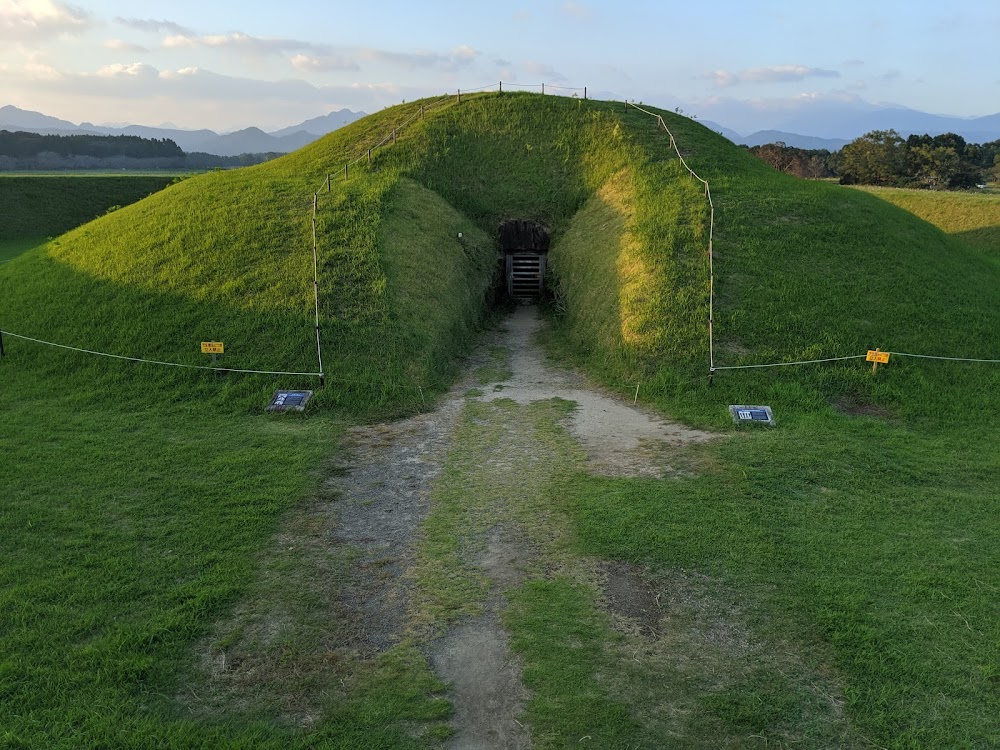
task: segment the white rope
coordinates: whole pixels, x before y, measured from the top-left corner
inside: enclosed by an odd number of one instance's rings
[[[980,359],[972,358],[950,357],[927,355],[913,354],[897,352],[891,352],[892,356],[897,356],[919,358],[940,360],[955,361],[990,363],[1000,363],[1000,359]]]
[[[36,343],[73,351],[123,360],[144,363],[183,368],[253,374],[284,375],[315,376],[322,376],[324,373],[310,372],[267,371],[206,366],[199,366],[118,355],[65,345],[21,335],[5,330],[0,330],[1,334]]]
[[[725,370],[748,369],[799,365],[848,360],[861,358],[862,359],[866,358],[866,354],[854,355],[842,357],[801,361],[737,366],[719,366],[712,369],[716,370]]]
[[[662,115],[656,114],[639,106],[629,103],[626,99],[625,103],[626,107],[631,106],[639,111],[656,118],[658,126],[662,126],[670,139],[670,144],[683,167],[697,180],[705,186],[705,195],[710,208],[710,228],[708,240],[709,272],[709,313],[708,326],[710,369],[710,373],[718,369],[741,369],[739,368],[717,368],[714,364],[714,242],[715,210],[709,183],[698,175],[687,163],[680,151],[675,138],[663,119]],[[778,365],[760,365],[764,366],[780,366]]]

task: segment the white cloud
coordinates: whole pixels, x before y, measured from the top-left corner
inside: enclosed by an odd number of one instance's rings
[[[291,59],[291,63],[296,69],[305,72],[358,71],[360,68],[356,61],[347,57],[337,55],[311,56],[303,54],[296,54]]]
[[[194,36],[194,32],[189,28],[168,20],[145,19],[133,18],[115,17],[117,22],[127,27],[137,30],[149,33],[166,33],[184,36]]]
[[[580,3],[570,0],[566,0],[561,7],[562,13],[578,19],[588,19],[593,15],[592,10],[588,7]]]
[[[264,57],[283,54],[290,52],[303,52],[322,53],[328,50],[326,46],[298,40],[279,38],[253,36],[242,32],[233,32],[229,34],[196,36],[183,34],[172,35],[163,40],[163,46],[170,48],[199,47],[233,50],[252,57]]]
[[[836,78],[840,77],[840,73],[834,70],[810,67],[802,65],[778,65],[774,66],[752,68],[737,72],[722,70],[715,70],[707,75],[718,87],[728,87],[743,83],[772,83],[795,82],[814,77]]]
[[[104,66],[96,71],[95,75],[102,78],[133,77],[156,78],[159,74],[156,68],[142,63],[132,63],[128,64],[118,63]]]
[[[0,39],[18,42],[54,37],[66,33],[77,33],[87,30],[92,24],[92,20],[88,12],[82,9],[65,3],[52,0],[0,0]]]
[[[105,40],[103,46],[107,49],[118,52],[143,53],[149,52],[148,48],[116,38]]]
[[[360,51],[359,55],[367,61],[395,66],[412,70],[424,68],[438,68],[446,72],[454,72],[470,64],[482,53],[466,45],[462,45],[453,49],[450,53],[446,54],[426,51],[406,52],[397,52],[367,48]]]
[[[522,66],[525,71],[531,75],[537,76],[543,79],[541,82],[558,84],[567,82],[567,78],[552,67],[535,61],[527,61]]]

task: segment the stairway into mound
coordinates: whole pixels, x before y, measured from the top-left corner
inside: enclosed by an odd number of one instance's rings
[[[508,296],[520,302],[534,303],[538,301],[544,290],[544,281],[547,257],[550,241],[549,231],[536,222],[528,220],[508,219],[499,226],[500,242],[504,255],[504,269]]]

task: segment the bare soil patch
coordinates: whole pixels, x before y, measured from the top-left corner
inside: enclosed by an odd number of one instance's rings
[[[547,363],[542,352],[532,339],[543,324],[535,307],[520,307],[506,322],[504,342],[511,351],[511,376],[482,397],[487,400],[510,398],[522,404],[549,398],[559,398],[574,402],[576,406],[569,428],[588,455],[590,471],[598,475],[628,477],[662,477],[685,471],[683,467],[672,460],[680,446],[710,440],[714,435],[670,422],[642,408],[605,393],[574,371],[553,367]]]

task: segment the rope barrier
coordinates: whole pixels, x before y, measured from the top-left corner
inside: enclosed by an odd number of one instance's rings
[[[788,362],[749,365],[727,366],[720,366],[713,368],[716,370],[726,370],[749,369],[775,367],[799,365],[848,360],[855,359],[865,359],[867,355],[862,353],[861,355],[854,355],[822,359]]]
[[[894,356],[951,361],[976,362],[983,363],[1000,363],[1000,359],[980,359],[972,358],[950,357],[930,355],[913,354],[898,352],[890,352]]]
[[[630,106],[643,113],[656,118],[658,127],[662,127],[670,139],[670,144],[682,165],[693,177],[705,186],[705,196],[710,208],[708,245],[709,273],[709,309],[708,328],[709,350],[709,385],[711,385],[714,372],[718,369],[734,369],[732,368],[717,368],[714,363],[714,238],[715,210],[709,183],[698,175],[687,163],[679,149],[676,139],[665,123],[662,116],[625,100],[625,110]]]
[[[322,377],[323,373],[311,372],[268,371],[192,365],[119,355],[60,344],[18,334],[4,330],[0,330],[0,334],[35,343],[88,354],[129,361],[190,369],[208,370],[239,373],[254,374],[281,375],[313,376]]]

